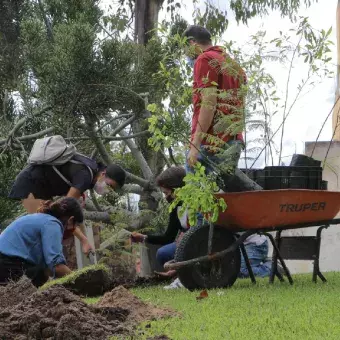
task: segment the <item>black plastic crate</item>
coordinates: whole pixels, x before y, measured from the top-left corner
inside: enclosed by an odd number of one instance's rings
[[[264,188],[265,183],[264,178],[264,169],[239,169],[244,173],[251,179],[262,187]]]
[[[295,189],[311,189],[318,190],[322,189],[322,167],[315,167],[307,166],[309,167],[291,166],[271,166],[269,167],[265,167],[264,172],[264,189],[268,190],[277,189],[286,189],[290,188]]]

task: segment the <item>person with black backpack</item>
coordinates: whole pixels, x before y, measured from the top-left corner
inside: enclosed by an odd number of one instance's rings
[[[36,140],[30,154],[28,161],[28,166],[23,169],[17,176],[9,194],[9,198],[22,200],[23,206],[29,214],[35,213],[43,201],[50,200],[56,196],[65,196],[80,199],[85,191],[92,188],[97,194],[102,195],[108,193],[110,189],[116,190],[120,188],[124,185],[126,176],[125,172],[119,165],[111,164],[107,166],[88,157],[78,153],[74,145],[66,143],[62,136],[52,136]],[[86,254],[94,250],[79,227],[77,227],[73,234],[81,241],[83,252]]]

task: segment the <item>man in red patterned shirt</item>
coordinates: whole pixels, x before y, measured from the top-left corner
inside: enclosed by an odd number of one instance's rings
[[[193,110],[190,150],[187,156],[187,171],[191,171],[197,160],[204,165],[208,174],[213,170],[209,161],[217,165],[226,164],[227,171],[233,173],[237,165],[244,144],[242,135],[244,118],[244,106],[246,77],[245,73],[235,60],[230,57],[221,47],[212,45],[211,34],[206,28],[199,26],[191,26],[183,33],[189,44],[187,55],[189,59],[189,63],[193,64]],[[245,239],[245,246],[254,275],[262,277],[269,276],[271,263],[267,261],[268,249],[268,242],[265,236],[255,235]],[[249,275],[243,255],[239,277],[248,277]],[[202,217],[200,213],[198,223],[202,223]]]
[[[230,162],[234,169],[237,165],[243,144],[242,131],[246,76],[242,69],[221,47],[212,45],[211,34],[206,28],[199,26],[191,26],[183,33],[189,44],[187,54],[190,62],[194,64],[193,77],[193,105],[194,111],[192,119],[191,141],[190,148],[187,158],[187,166],[190,172],[194,164],[199,161],[205,166],[208,173],[212,170],[206,161],[206,157],[215,163]],[[229,155],[229,159],[225,157],[219,158],[216,151],[229,149],[233,145],[234,152],[224,153]]]

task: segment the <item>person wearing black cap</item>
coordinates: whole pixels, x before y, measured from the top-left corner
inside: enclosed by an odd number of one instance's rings
[[[113,164],[106,166],[87,157],[83,156],[82,161],[75,163],[70,161],[58,166],[45,165],[29,165],[21,171],[16,178],[9,195],[9,198],[21,200],[25,209],[29,214],[35,213],[43,201],[50,200],[56,196],[65,196],[80,199],[86,190],[93,189],[98,195],[105,195],[111,189],[115,190],[119,189],[124,185],[126,176],[125,172],[119,165]],[[86,255],[94,249],[78,226],[73,233],[81,242],[83,251]]]

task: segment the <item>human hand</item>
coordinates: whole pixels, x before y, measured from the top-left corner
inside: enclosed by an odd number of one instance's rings
[[[130,237],[131,237],[132,242],[134,242],[139,243],[144,241],[145,237],[146,236],[142,234],[137,232],[132,232]]]
[[[187,157],[187,162],[190,167],[192,167],[197,163],[199,152],[199,150],[193,146],[190,149],[190,150]]]
[[[154,273],[160,277],[165,278],[169,278],[174,277],[177,273],[177,271],[175,270],[170,270],[166,272],[162,272],[154,271]]]
[[[94,254],[95,250],[94,248],[87,240],[82,242],[82,250],[85,255],[87,255],[91,252],[93,252]]]

